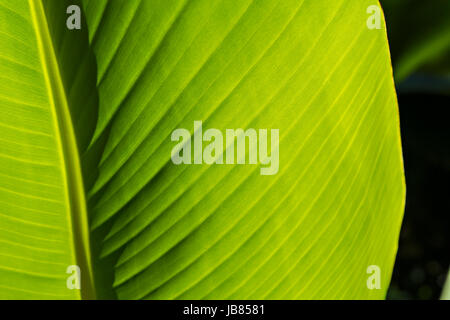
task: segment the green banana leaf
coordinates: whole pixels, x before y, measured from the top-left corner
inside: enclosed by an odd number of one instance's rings
[[[80,155],[87,148],[95,128],[97,116],[97,94],[95,89],[95,75],[91,70],[95,63],[94,55],[84,55],[88,47],[88,33],[67,33],[59,25],[65,21],[63,1],[0,1],[0,214],[0,298],[31,298],[35,299],[70,298],[88,298],[94,296],[86,199],[83,182]],[[68,266],[77,265],[83,270],[82,284],[83,290],[68,290],[66,283]]]
[[[384,299],[395,259],[404,205],[405,191],[397,104],[384,21],[379,29],[368,28],[368,8],[379,3],[369,0],[310,1],[306,0],[126,0],[60,0],[0,1],[0,298],[88,299],[117,297],[123,299]],[[267,164],[215,164],[176,165],[170,160],[176,143],[170,137],[176,129],[185,128],[196,138],[195,121],[202,121],[203,130],[256,129],[280,130],[278,143],[272,133],[269,149],[273,160],[278,150],[279,166],[270,176],[260,174]],[[81,31],[66,28],[67,7],[74,4],[83,8]],[[68,288],[68,266],[80,267],[81,289]],[[227,154],[234,142],[216,149],[213,156]]]

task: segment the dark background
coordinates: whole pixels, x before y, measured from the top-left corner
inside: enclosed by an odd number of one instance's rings
[[[448,273],[450,260],[450,106],[450,0],[381,0],[385,13],[399,103],[407,192],[406,206],[399,244],[399,248],[387,299],[439,299]]]

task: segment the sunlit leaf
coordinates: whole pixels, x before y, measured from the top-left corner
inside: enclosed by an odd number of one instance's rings
[[[374,1],[206,1],[111,1],[104,7],[85,0],[89,25],[97,26],[90,36],[99,67],[98,85],[100,98],[99,121],[96,136],[101,136],[107,127],[110,131],[100,166],[100,175],[90,194],[97,199],[93,211],[92,227],[96,228],[108,221],[115,221],[103,245],[103,256],[119,252],[114,287],[121,298],[383,298],[389,283],[403,210],[404,190],[397,108],[385,30],[369,30],[367,9]],[[263,128],[280,130],[280,171],[274,176],[261,176],[257,165],[174,165],[171,161],[171,133],[178,128],[187,128],[192,134],[194,120],[203,120],[203,129]],[[381,266],[382,290],[367,290],[368,265]]]

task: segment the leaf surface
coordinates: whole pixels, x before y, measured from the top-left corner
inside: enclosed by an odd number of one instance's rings
[[[208,0],[102,1],[83,0],[92,46],[98,62],[99,118],[94,140],[106,137],[106,144],[99,167],[99,176],[90,193],[93,204],[92,228],[113,225],[103,244],[103,256],[118,255],[114,286],[119,298],[132,299],[209,299],[384,298],[390,279],[403,212],[405,192],[397,105],[385,28],[368,30],[366,9],[377,1],[336,1],[268,0],[212,1]],[[208,129],[279,129],[279,172],[271,176],[260,175],[261,165],[173,165],[171,133],[178,128],[187,128],[193,136],[195,120],[203,122],[203,133]],[[372,265],[380,266],[381,290],[369,290],[367,268]]]

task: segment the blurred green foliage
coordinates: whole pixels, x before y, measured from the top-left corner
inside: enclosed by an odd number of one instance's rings
[[[387,23],[392,55],[394,63],[394,68],[396,81],[399,82],[405,79],[414,72],[421,71],[427,73],[439,74],[446,77],[450,75],[450,0],[380,0],[384,9]]]
[[[448,277],[442,293],[441,298],[443,300],[450,300],[450,272],[449,270],[449,275]]]

